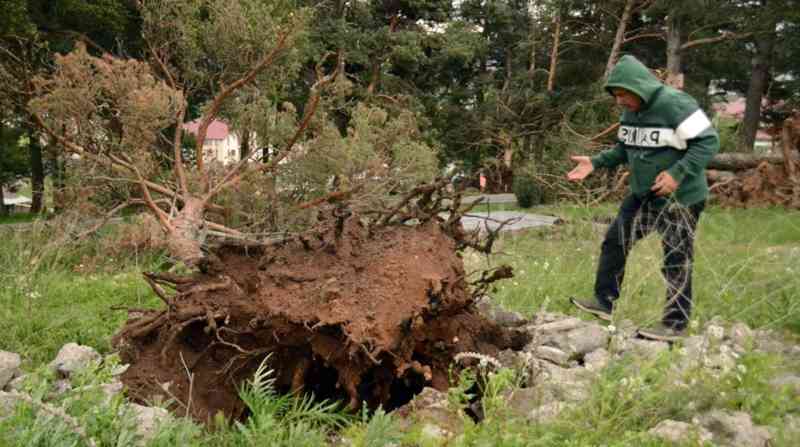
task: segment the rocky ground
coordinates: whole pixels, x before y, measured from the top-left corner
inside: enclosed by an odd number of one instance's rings
[[[484,298],[477,307],[486,317],[512,330],[527,333],[532,341],[522,350],[506,350],[493,357],[469,352],[455,357],[457,361],[473,365],[480,371],[497,371],[501,368],[510,368],[520,380],[519,386],[506,390],[502,398],[507,405],[508,417],[539,423],[553,420],[562,412],[590,398],[593,383],[609,368],[622,361],[629,365],[646,364],[669,350],[674,355],[667,367],[678,385],[692,387],[692,383],[677,383],[694,376],[685,374],[689,369],[714,378],[743,371],[742,356],[754,352],[778,354],[794,360],[800,360],[800,347],[786,342],[770,331],[751,329],[741,323],[730,323],[714,320],[674,345],[635,338],[635,326],[625,320],[608,325],[561,314],[540,312],[531,320],[499,308]],[[755,425],[750,414],[714,408],[698,408],[697,412],[688,420],[662,420],[649,431],[652,435],[674,442],[692,441],[721,446],[752,447],[769,446],[779,430],[783,439],[800,439],[800,417],[788,413],[782,420],[783,427]],[[446,392],[425,388],[410,403],[394,411],[408,426],[421,424],[425,432],[442,443],[459,435],[467,413],[474,420],[481,420],[480,401],[467,408],[454,408]],[[37,400],[24,393],[26,376],[20,370],[22,359],[14,353],[0,351],[0,419],[10,413],[17,404],[26,403],[48,413],[62,416],[68,425],[70,417],[58,406],[49,404],[47,399]],[[76,372],[87,366],[100,364],[105,360],[92,348],[71,343],[64,346],[48,367],[58,377],[49,396],[55,396],[77,385],[74,381]],[[160,421],[172,417],[166,410],[129,403],[129,408],[136,415],[138,436],[142,442],[152,436]],[[783,373],[769,381],[775,392],[788,392],[800,397],[800,373]],[[117,377],[125,371],[125,364],[115,368],[110,381],[102,386],[108,397],[125,392]],[[630,386],[642,386],[637,376],[631,375]],[[347,445],[347,439],[339,439],[340,444]],[[81,427],[75,426],[75,431],[80,434]]]

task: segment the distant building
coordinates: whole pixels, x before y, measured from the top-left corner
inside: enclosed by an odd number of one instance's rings
[[[205,162],[217,161],[223,164],[227,164],[239,161],[240,157],[240,143],[239,136],[235,133],[230,131],[229,126],[221,120],[215,120],[209,125],[203,147],[203,158]],[[184,129],[196,137],[200,124],[200,120],[195,120],[184,124]]]
[[[14,192],[10,192],[4,188],[2,194],[2,205],[9,213],[28,212],[30,209],[32,202],[30,198],[24,196],[18,195]]]
[[[740,122],[744,119],[744,115],[746,106],[746,99],[742,97],[733,97],[724,102],[714,104],[713,108],[719,117],[731,119]],[[768,151],[772,149],[775,143],[775,138],[768,132],[762,128],[757,131],[756,136],[756,140],[754,145],[756,150]],[[762,108],[767,106],[766,101],[762,101]]]

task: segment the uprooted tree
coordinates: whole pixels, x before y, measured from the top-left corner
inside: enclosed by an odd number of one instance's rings
[[[425,385],[446,389],[453,356],[464,351],[490,353],[525,343],[524,337],[497,327],[475,311],[474,300],[491,282],[510,276],[510,269],[503,268],[473,276],[466,273],[458,251],[468,246],[490,251],[492,236],[481,245],[475,235],[464,233],[460,225],[460,195],[448,193],[444,181],[435,181],[436,153],[423,140],[412,113],[363,103],[354,108],[345,129],[330,117],[327,105],[347,95],[349,82],[343,75],[345,51],[321,57],[302,110],[279,100],[287,84],[300,77],[305,46],[304,29],[313,12],[278,1],[144,1],[140,3],[150,61],[124,60],[105,55],[94,56],[81,46],[57,60],[51,75],[34,80],[36,95],[29,108],[46,134],[71,156],[75,199],[108,216],[131,204],[150,211],[166,234],[167,251],[188,273],[148,272],[143,276],[165,305],[163,309],[131,309],[128,322],[113,339],[125,362],[132,364],[122,378],[134,398],[146,400],[160,394],[191,416],[205,421],[218,411],[237,418],[245,413],[236,388],[269,354],[280,390],[314,392],[317,396],[343,399],[352,407],[402,404]],[[206,160],[203,148],[209,123],[223,116],[231,125],[244,121],[260,149],[233,165],[220,165]],[[181,134],[187,111],[187,97],[209,97],[201,111],[199,130],[193,148],[185,148]]]
[[[745,206],[770,204],[795,209],[800,208],[800,178],[797,173],[800,168],[800,114],[796,113],[783,121],[780,136],[780,153],[766,154],[736,153],[725,153],[716,155],[709,165],[707,173],[711,191],[715,193],[722,204],[734,206]]]

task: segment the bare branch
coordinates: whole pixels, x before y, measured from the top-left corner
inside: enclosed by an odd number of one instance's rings
[[[232,93],[250,82],[261,72],[271,66],[279,54],[286,46],[287,40],[293,29],[291,29],[280,34],[274,48],[241,78],[235,81],[223,89],[214,98],[209,109],[204,115],[198,129],[196,146],[197,154],[197,165],[198,171],[202,173],[204,169],[202,149],[204,144],[209,126],[218,114],[224,100],[228,98]]]
[[[112,218],[118,213],[129,206],[134,205],[138,200],[129,200],[117,206],[110,210],[94,225],[88,229],[76,235],[73,239],[80,240],[93,234],[101,228]]]
[[[315,113],[319,102],[322,88],[333,80],[339,72],[341,64],[337,63],[336,67],[332,73],[328,75],[323,75],[321,64],[331,55],[330,53],[325,55],[316,68],[317,80],[310,90],[310,95],[304,111],[304,118],[285,148],[281,153],[271,159],[269,163],[261,166],[261,171],[268,172],[275,168],[291,151],[297,141],[307,128],[311,119]],[[249,162],[256,152],[253,152],[251,155],[241,160],[232,168],[228,171],[221,181],[206,194],[203,198],[203,203],[206,203],[225,187],[237,179],[246,164]],[[338,58],[342,58],[341,52]]]
[[[160,208],[158,206],[153,199],[146,181],[139,170],[135,165],[131,165],[139,181],[139,185],[144,195],[145,204],[150,208],[157,217],[164,228],[168,233],[172,231],[173,227],[169,221],[169,215]]]
[[[637,40],[648,38],[659,38],[664,39],[664,32],[654,32],[652,33],[644,33],[638,34],[628,37],[623,40],[623,45]]]
[[[308,201],[297,206],[300,209],[305,209],[314,207],[319,205],[325,202],[331,202],[346,199],[350,197],[354,193],[361,189],[366,183],[361,183],[350,189],[335,191],[323,196],[310,201]]]
[[[173,162],[176,175],[181,193],[185,195],[189,194],[187,181],[182,158],[182,151],[181,140],[184,117],[185,117],[185,104],[180,104],[176,119],[175,133],[173,143]]]
[[[742,33],[740,34],[728,32],[724,32],[719,36],[714,37],[698,39],[684,43],[680,48],[681,51],[688,49],[698,46],[708,44],[715,43],[727,40],[735,40],[742,39],[750,37],[754,33]]]
[[[170,86],[174,89],[178,89],[177,85],[173,76],[171,72],[167,67],[164,61],[158,53],[152,46],[152,45],[148,40],[147,44],[150,51],[159,68],[164,74],[168,81]]]
[[[134,168],[131,164],[111,154],[106,155],[107,161],[103,156],[90,152],[79,145],[71,141],[64,136],[57,133],[49,127],[38,113],[33,113],[32,115],[37,125],[49,135],[56,140],[70,152],[83,156],[104,164],[108,161],[112,161],[112,167],[121,168],[135,174]],[[162,194],[170,196],[174,196],[175,192],[169,188],[159,184],[150,181],[144,180],[147,187]],[[185,200],[183,196],[181,200]]]
[[[601,132],[594,136],[589,139],[592,141],[596,141],[605,137],[611,134],[619,128],[620,124],[619,122],[613,124]]]

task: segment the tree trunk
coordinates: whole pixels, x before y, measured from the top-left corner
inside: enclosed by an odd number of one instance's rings
[[[43,209],[44,185],[44,171],[42,155],[42,148],[38,132],[31,128],[28,132],[29,136],[30,161],[31,173],[32,196],[31,213],[40,213]]]
[[[4,216],[8,215],[8,211],[5,205],[4,200],[4,195],[3,186],[4,185],[0,184],[0,216]],[[0,148],[0,151],[2,151],[2,148]],[[2,155],[1,153],[0,156]]]
[[[679,16],[676,14],[670,14],[667,19],[667,31],[666,35],[667,41],[667,84],[675,88],[683,89],[682,54],[681,46],[682,44],[682,30]]]
[[[793,181],[796,181],[796,169],[792,160],[796,158],[797,154],[793,151],[792,132],[792,119],[786,119],[783,124],[782,129],[782,155],[784,162],[784,169],[787,177]]]
[[[204,241],[204,236],[202,230],[205,206],[201,200],[196,198],[187,198],[184,203],[183,207],[175,218],[171,221],[171,228],[167,228],[168,237],[167,248],[168,252],[175,258],[180,260],[190,266],[197,266],[206,258],[201,247]]]
[[[709,183],[718,183],[730,181],[736,178],[736,174],[732,171],[716,170],[710,169],[706,171],[706,176]]]
[[[531,77],[534,75],[536,68],[536,39],[534,26],[532,22],[529,33],[530,43],[529,59],[528,70],[528,76]]]
[[[711,169],[727,171],[736,171],[755,168],[764,161],[772,164],[780,164],[784,163],[784,158],[782,154],[766,155],[758,155],[750,153],[724,153],[715,155],[713,159],[708,164],[707,168]]]
[[[772,63],[772,56],[775,40],[775,35],[771,33],[756,38],[756,51],[752,58],[752,71],[747,93],[744,116],[737,146],[739,151],[749,152],[753,150],[757,132],[759,128],[761,117],[761,105],[763,96],[769,81],[769,73]]]
[[[251,131],[247,129],[242,132],[240,147],[240,160],[242,160],[249,156],[251,151],[250,147],[251,147]]]
[[[4,186],[2,181],[0,181],[0,216],[4,216],[8,214],[7,210],[5,206],[4,199],[3,188]],[[3,121],[0,117],[0,137],[3,132]],[[3,150],[4,148],[2,144],[0,144],[0,160],[3,156]]]
[[[633,7],[637,0],[626,0],[622,16],[619,21],[617,30],[611,52],[607,61],[606,67],[603,78],[607,79],[618,58],[619,53],[621,49],[627,27],[631,19]]]
[[[547,87],[547,92],[553,92],[555,87],[555,79],[558,60],[558,56],[560,41],[560,33],[561,27],[560,14],[555,17],[554,22],[555,27],[553,32],[554,38],[552,52],[551,51],[550,66]]]

